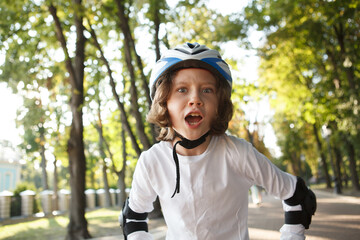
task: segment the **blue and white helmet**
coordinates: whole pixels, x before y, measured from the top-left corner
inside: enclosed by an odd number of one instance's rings
[[[172,49],[167,50],[156,63],[152,71],[149,84],[152,98],[154,97],[156,89],[156,83],[159,78],[163,75],[170,71],[174,71],[179,69],[188,68],[202,68],[208,70],[222,79],[227,81],[231,89],[232,85],[232,79],[230,70],[228,65],[221,57],[218,51],[209,48],[204,45],[201,45],[197,43],[186,43],[176,47]]]

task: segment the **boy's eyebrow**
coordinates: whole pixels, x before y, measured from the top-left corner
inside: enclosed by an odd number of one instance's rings
[[[179,81],[179,80],[175,82],[172,83],[175,85],[186,84],[186,81]]]
[[[182,81],[173,82],[173,85],[187,85],[192,84],[187,82],[187,81],[180,80]],[[201,84],[204,85],[208,85],[215,86],[217,85],[215,81],[214,83],[209,82],[205,82]]]

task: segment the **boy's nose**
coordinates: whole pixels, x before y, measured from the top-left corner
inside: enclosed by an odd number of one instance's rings
[[[199,106],[203,105],[203,103],[201,99],[201,98],[198,93],[195,93],[191,94],[191,96],[189,100],[189,105],[191,106],[195,106],[193,105]]]

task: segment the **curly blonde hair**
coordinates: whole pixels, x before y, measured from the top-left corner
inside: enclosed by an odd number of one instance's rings
[[[147,121],[156,125],[160,127],[159,136],[158,134],[157,140],[162,141],[172,141],[175,137],[175,131],[173,130],[170,118],[167,107],[167,101],[171,92],[172,82],[174,78],[180,69],[178,70],[169,72],[158,79],[156,85],[156,89],[151,108],[147,116]],[[210,134],[215,135],[219,135],[223,134],[227,130],[229,121],[231,120],[233,113],[233,105],[231,99],[231,88],[225,79],[221,79],[216,75],[214,75],[217,83],[217,93],[219,102],[216,119],[214,121],[211,125]]]

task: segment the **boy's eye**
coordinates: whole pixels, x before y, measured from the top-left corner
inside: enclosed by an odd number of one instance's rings
[[[210,93],[214,92],[213,89],[209,88],[205,88],[204,90],[203,88],[203,93]]]
[[[186,92],[186,88],[179,88],[177,91],[180,93],[185,93]]]

